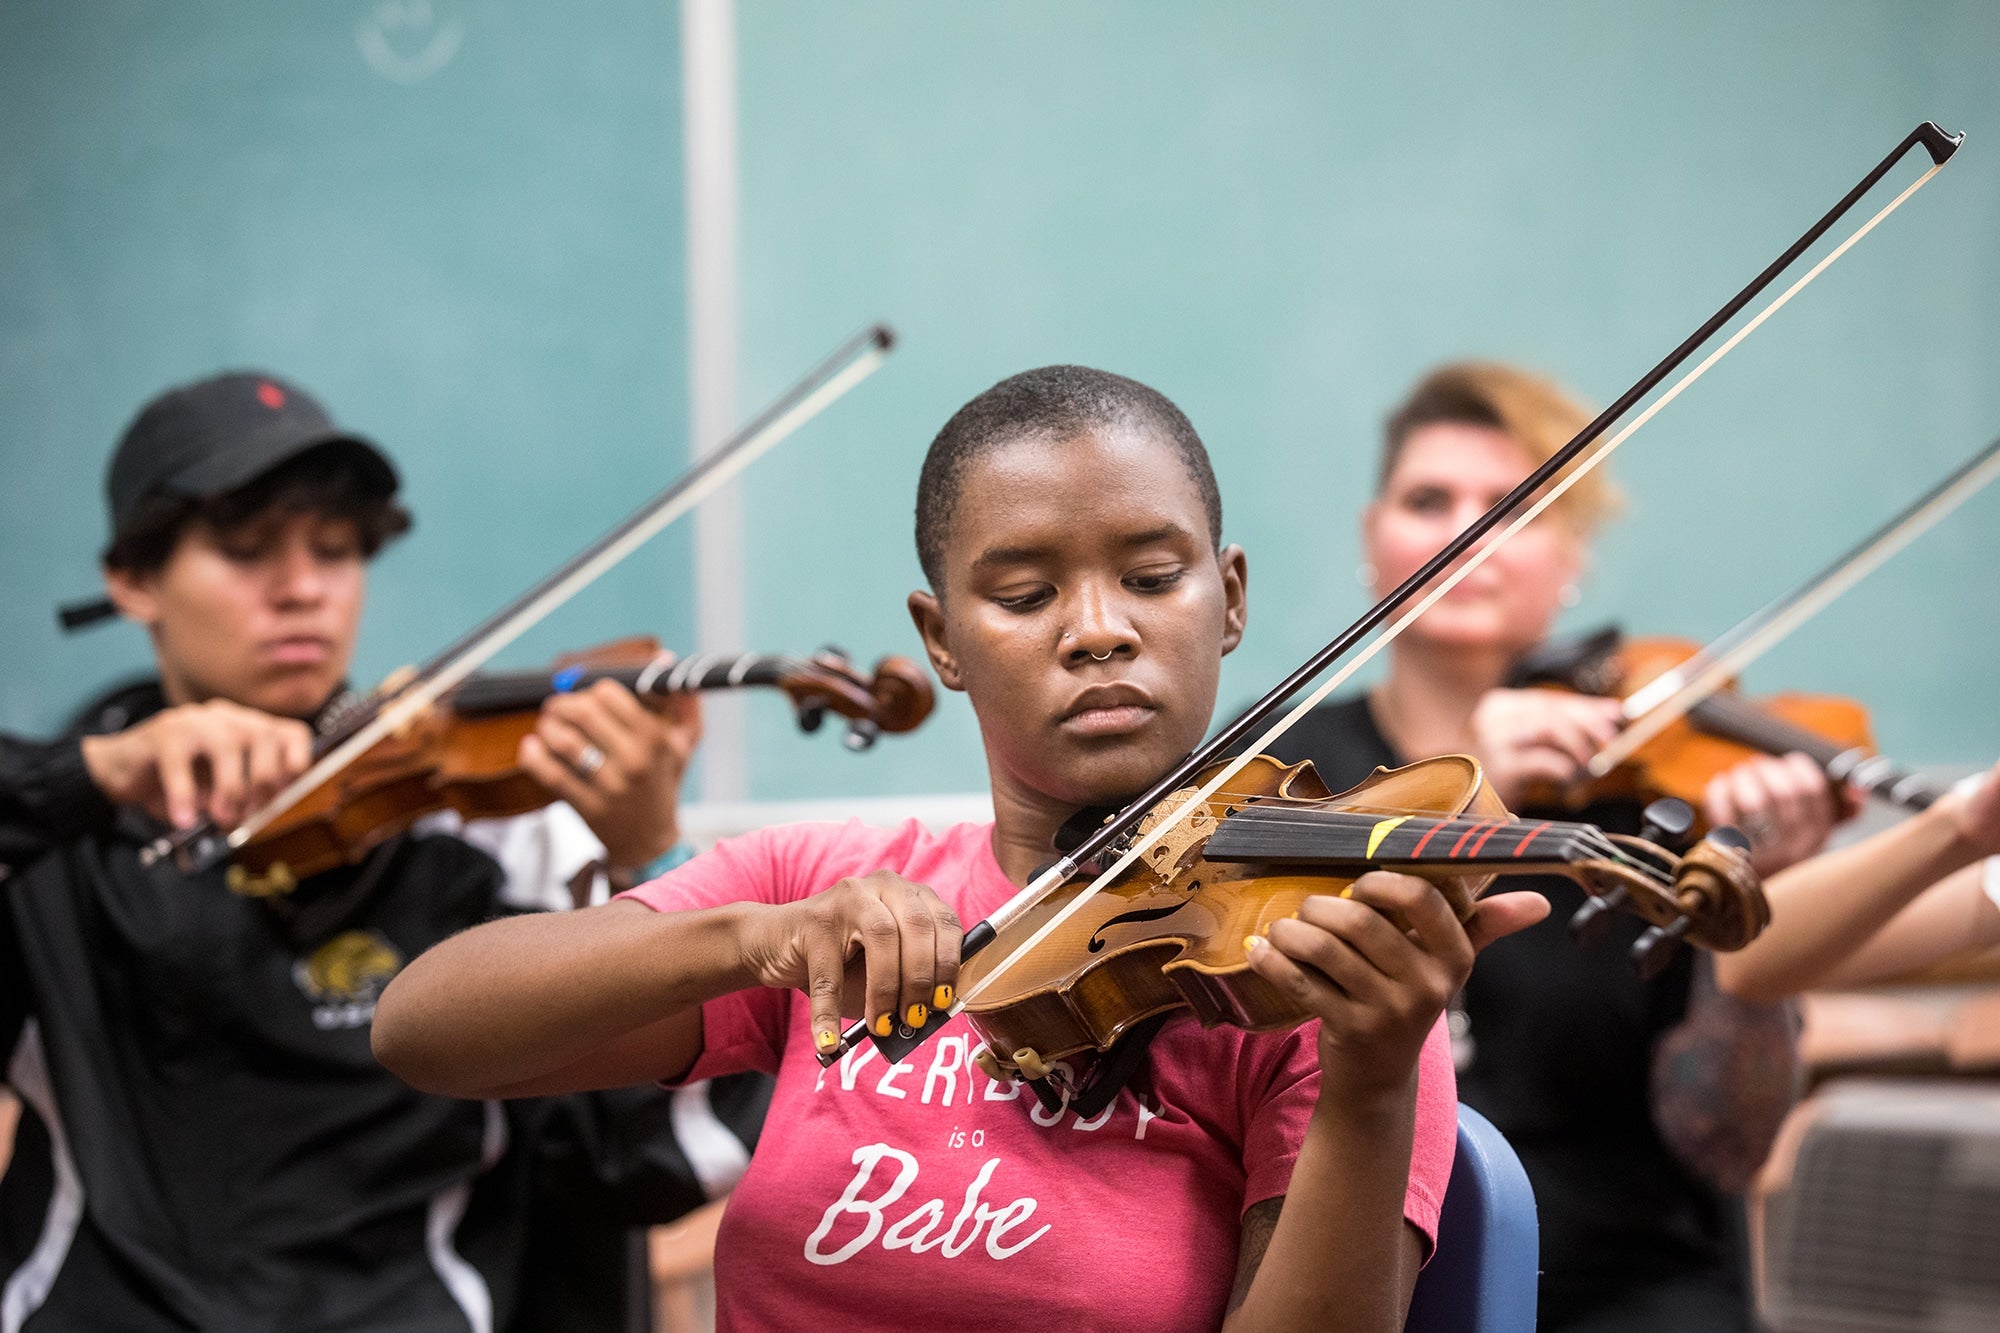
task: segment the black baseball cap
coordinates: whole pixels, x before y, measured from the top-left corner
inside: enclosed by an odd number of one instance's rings
[[[142,501],[156,494],[204,500],[224,495],[310,450],[339,445],[350,449],[362,485],[386,498],[397,491],[400,480],[391,462],[371,440],[338,426],[323,406],[305,391],[268,372],[236,370],[164,392],[146,405],[123,432],[105,477],[112,536],[120,534]],[[117,614],[108,600],[94,599],[58,609],[58,616],[65,629],[77,629]]]

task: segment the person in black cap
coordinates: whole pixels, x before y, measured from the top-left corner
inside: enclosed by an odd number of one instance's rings
[[[119,613],[149,632],[159,674],[87,706],[69,735],[47,744],[0,738],[0,1061],[26,1108],[0,1195],[0,1324],[13,1328],[435,1329],[627,1326],[625,1226],[684,1212],[729,1165],[685,1160],[671,1126],[720,1115],[725,1158],[761,1119],[761,1088],[746,1084],[672,1101],[658,1089],[503,1105],[418,1095],[374,1063],[368,1037],[376,995],[408,958],[459,930],[505,912],[566,906],[590,865],[621,886],[679,861],[678,786],[699,735],[699,714],[687,696],[652,710],[614,684],[554,697],[521,752],[523,766],[567,802],[512,821],[432,822],[378,849],[361,865],[310,878],[286,895],[255,900],[230,894],[220,870],[188,877],[169,863],[142,865],[139,851],[167,826],[234,825],[309,763],[316,719],[344,689],[372,555],[410,526],[390,460],[296,387],[268,373],[230,373],[174,390],[149,403],[122,437],[108,472],[112,535],[101,561],[109,599],[64,612],[73,627]]]

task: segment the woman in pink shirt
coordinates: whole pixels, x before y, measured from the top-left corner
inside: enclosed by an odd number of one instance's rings
[[[1091,1115],[1052,1111],[980,1070],[978,1037],[959,1017],[900,1064],[864,1045],[822,1070],[847,1014],[915,1024],[952,1000],[961,932],[1026,884],[1071,815],[1140,792],[1199,741],[1210,723],[1221,662],[1245,627],[1247,567],[1242,549],[1221,544],[1221,504],[1202,442],[1170,401],[1135,381],[1078,367],[1050,367],[1004,380],[959,410],[931,446],[919,484],[916,539],[930,588],[908,598],[934,670],[979,716],[997,820],[938,831],[825,824],[776,828],[731,841],[604,907],[553,918],[496,922],[461,935],[415,961],[382,997],[373,1035],[381,1060],[423,1089],[482,1099],[766,1069],[779,1080],[765,1132],[717,1240],[718,1324],[725,1329],[823,1328],[829,1316],[851,1324],[918,1331],[1064,1320],[1154,1328],[1399,1329],[1434,1232],[1454,1142],[1455,1090],[1440,1015],[1482,945],[1544,915],[1538,895],[1492,895],[1464,928],[1424,880],[1378,872],[1276,924],[1250,954],[1257,972],[1300,996],[1315,1021],[1269,1035],[1169,1022],[1117,1099]]]

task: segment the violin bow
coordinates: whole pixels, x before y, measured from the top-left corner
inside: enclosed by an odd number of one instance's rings
[[[1227,784],[1241,768],[1315,708],[1463,579],[1912,196],[1948,162],[1965,138],[1928,121],[1919,125],[1772,263],[1574,437],[1394,590],[1078,845],[1068,851],[963,938],[961,958],[976,953],[1048,895],[1127,837],[1146,814],[1219,761],[1221,769],[1128,846],[1079,893],[943,1011],[933,1013],[920,1029],[901,1025],[887,1038],[871,1033],[864,1022],[850,1025],[837,1045],[816,1054],[824,1067],[867,1039],[893,1060],[907,1054],[981,993]],[[1932,165],[1613,435],[1604,434],[1762,293],[1829,231],[1907,155],[1921,146]],[[1250,736],[1306,685],[1351,652],[1352,658],[1261,735]],[[1508,525],[1485,546],[1472,549],[1504,523]]]
[[[730,438],[694,463],[669,485],[559,567],[425,662],[406,685],[365,714],[360,724],[337,732],[333,743],[302,774],[223,838],[210,822],[158,839],[141,853],[147,866],[170,854],[188,871],[210,866],[240,847],[382,740],[401,729],[522,634],[683,515],[874,372],[892,350],[896,336],[886,324],[874,324],[849,338]]]
[[[1625,729],[1587,764],[1593,776],[1603,777],[1703,701],[1750,664],[2000,476],[2000,438],[1988,444],[1917,499],[1802,584],[1744,619],[1684,664],[1661,675],[1624,701]]]

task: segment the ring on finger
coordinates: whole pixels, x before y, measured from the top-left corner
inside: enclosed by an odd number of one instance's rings
[[[573,762],[573,767],[585,778],[593,777],[604,765],[607,759],[604,751],[594,744],[586,743]]]

